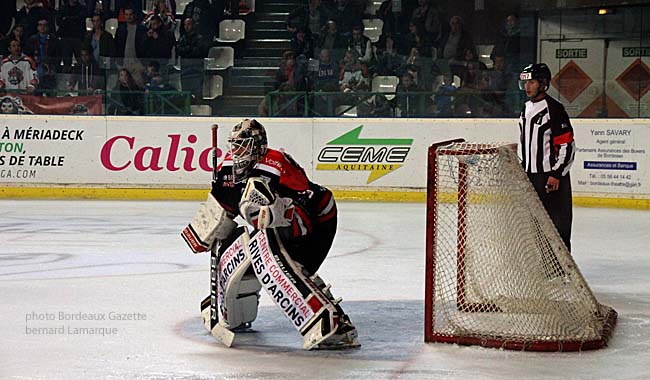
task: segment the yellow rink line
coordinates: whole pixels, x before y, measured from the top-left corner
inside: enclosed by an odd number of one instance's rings
[[[0,199],[86,199],[109,200],[181,200],[202,201],[206,198],[209,188],[201,189],[171,189],[159,188],[155,189],[141,188],[113,188],[91,187],[59,187],[55,188],[43,187],[0,187]],[[337,200],[344,201],[400,202],[425,202],[426,196],[424,190],[412,190],[408,191],[372,189],[365,190],[343,189],[333,189],[334,194]],[[574,196],[574,206],[585,207],[621,208],[631,209],[650,210],[650,199],[617,198]]]

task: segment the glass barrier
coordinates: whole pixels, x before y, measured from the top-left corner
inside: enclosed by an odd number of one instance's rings
[[[408,91],[398,92],[297,92],[271,91],[265,96],[265,111],[264,116],[277,117],[377,117],[456,118],[460,117],[477,118],[487,118],[510,117],[505,101],[510,96],[521,96],[519,92],[512,94],[505,91],[494,91],[463,89],[457,89],[451,86],[446,86],[436,92],[412,92]]]
[[[169,35],[176,44],[165,59],[146,58],[132,59],[101,57],[94,64],[72,57],[69,47],[67,57],[51,57],[41,62],[32,47],[39,83],[31,89],[29,73],[7,79],[4,92],[18,94],[9,88],[22,89],[20,104],[3,96],[6,111],[35,108],[30,112],[59,113],[71,103],[80,114],[87,102],[90,114],[255,116],[330,116],[358,114],[397,117],[517,117],[526,98],[518,88],[518,76],[523,67],[533,62],[546,62],[553,74],[548,93],[562,102],[571,117],[608,118],[650,118],[650,4],[632,0],[623,5],[614,1],[506,1],[490,4],[480,0],[442,1],[387,1],[350,1],[344,10],[332,8],[329,2],[321,2],[321,28],[308,23],[303,36],[299,23],[304,23],[295,4],[273,5],[249,1],[248,14],[240,13],[244,25],[230,32],[232,39],[218,35],[229,28],[196,26],[216,34],[195,46],[200,39],[184,39],[183,15],[178,12]],[[114,20],[109,33],[118,36],[119,20]],[[0,54],[7,52],[8,38],[0,41]],[[0,75],[13,69],[8,63]],[[101,110],[97,105],[93,97],[100,97]],[[27,52],[31,46],[25,42],[23,49]]]
[[[28,82],[18,89],[4,88],[0,93],[0,113],[7,113],[102,115],[152,115],[187,116],[191,115],[191,106],[195,94],[191,91],[183,90],[172,81],[180,82],[179,71],[170,66],[154,69],[148,69],[141,65],[122,65],[105,68],[101,65],[80,65],[73,66],[68,72],[54,72],[50,70],[40,77],[36,86]]]

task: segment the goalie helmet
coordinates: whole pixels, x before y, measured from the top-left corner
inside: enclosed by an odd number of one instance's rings
[[[247,179],[249,170],[267,153],[267,138],[265,129],[261,123],[254,119],[245,119],[233,127],[228,140],[229,148],[233,161],[233,174],[235,182],[241,182]]]
[[[520,74],[519,79],[519,86],[520,90],[525,90],[525,82],[529,80],[538,80],[540,84],[540,91],[546,91],[550,85],[551,79],[551,72],[548,66],[544,63],[538,63],[536,64],[531,64],[525,67]]]

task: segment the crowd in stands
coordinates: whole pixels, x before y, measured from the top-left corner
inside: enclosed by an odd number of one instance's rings
[[[142,0],[58,0],[55,8],[55,0],[25,0],[22,8],[16,10],[16,0],[3,0],[0,6],[0,89],[46,95],[62,89],[83,93],[114,92],[117,102],[109,111],[116,114],[140,114],[142,110],[141,92],[175,90],[167,81],[166,69],[172,65],[174,56],[188,59],[181,72],[183,87],[192,90],[194,100],[199,97],[202,74],[202,62],[218,29],[218,23],[229,14],[230,3],[225,0],[195,0],[187,4],[182,15],[176,15],[176,0],[154,0],[152,8],[143,10]],[[106,20],[112,20],[117,28],[112,33],[107,31]],[[108,83],[109,73],[115,73],[113,83]]]
[[[293,10],[287,18],[286,26],[291,35],[291,49],[284,53],[275,77],[275,90],[288,93],[299,92],[309,93],[317,115],[332,115],[333,106],[358,105],[358,115],[377,116],[513,116],[516,102],[506,98],[516,86],[516,75],[526,60],[522,59],[520,26],[517,14],[509,14],[500,30],[492,51],[490,68],[480,61],[476,46],[460,15],[445,15],[432,0],[401,0],[398,12],[393,0],[385,0],[374,14],[368,14],[367,0],[308,0],[307,4]],[[55,0],[25,0],[22,8],[16,10],[16,0],[3,0],[0,6],[0,90],[17,90],[42,96],[57,90],[107,94],[114,99],[107,111],[113,114],[143,114],[142,96],[147,93],[178,90],[169,82],[168,69],[173,66],[175,57],[181,57],[180,88],[191,93],[194,104],[202,97],[203,61],[217,34],[219,22],[229,16],[231,7],[239,6],[239,1],[221,0],[193,0],[177,15],[176,0],[153,0],[151,9],[143,9],[142,0],[59,0],[55,10]],[[372,94],[372,80],[378,76],[398,77],[394,95]],[[365,35],[362,19],[377,18],[383,22],[380,36],[374,43]],[[285,115],[300,115],[305,102],[300,101],[292,106],[274,107]],[[112,33],[107,31],[106,20],[112,20],[117,26]],[[277,94],[275,100],[280,104],[292,96]]]
[[[339,92],[361,93],[357,98],[347,97],[349,105],[356,101],[360,106],[357,112],[370,116],[387,113],[387,104],[400,116],[506,116],[516,112],[505,97],[508,92],[516,92],[516,81],[518,73],[525,61],[521,57],[519,19],[514,13],[507,16],[490,56],[492,64],[490,69],[480,61],[476,46],[461,17],[457,15],[445,16],[431,0],[402,1],[400,12],[393,12],[394,0],[385,0],[374,14],[368,14],[366,1],[346,0],[309,0],[309,4],[296,9],[287,17],[287,29],[293,34],[291,51],[285,52],[276,76],[276,89],[284,91]],[[399,78],[396,96],[389,101],[386,96],[379,94],[363,97],[363,93],[371,91],[371,82],[377,76],[394,76]],[[381,35],[375,43],[365,36],[362,19],[378,18],[383,21]],[[346,104],[346,97],[338,96],[338,100]],[[424,98],[416,92],[430,93]],[[315,96],[319,99],[327,99],[327,95]],[[316,109],[322,102],[314,101]]]

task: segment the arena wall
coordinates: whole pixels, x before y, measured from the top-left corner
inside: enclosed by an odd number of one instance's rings
[[[211,123],[219,124],[219,155],[225,149],[229,130],[239,119],[232,118],[116,117],[96,117],[9,115],[0,117],[0,198],[180,199],[204,200],[211,178]],[[333,118],[311,119],[275,119],[259,119],[267,127],[270,147],[286,150],[300,162],[313,180],[332,188],[339,199],[383,201],[423,201],[425,197],[427,148],[433,142],[461,137],[473,142],[515,142],[518,137],[517,121],[513,119],[370,119]],[[650,119],[645,119],[573,119],[578,151],[571,175],[576,205],[639,208],[650,209]]]

